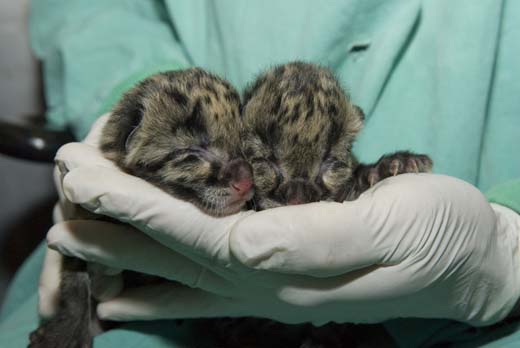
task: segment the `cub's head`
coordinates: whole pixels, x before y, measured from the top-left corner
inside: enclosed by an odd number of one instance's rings
[[[328,69],[307,63],[295,62],[273,68],[260,75],[244,94],[243,119],[246,134],[243,138],[244,155],[252,167],[255,186],[255,203],[260,210],[290,204],[298,204],[324,200],[344,201],[347,186],[353,170],[355,160],[351,152],[352,144],[356,135],[362,127],[363,113],[359,108],[351,104],[348,97],[334,76]]]
[[[235,89],[227,82],[199,68],[162,73],[146,79],[124,95],[119,103],[115,106],[102,134],[101,149],[108,158],[113,160],[125,171],[148,181],[176,197],[191,202],[208,214],[218,216],[234,213],[240,210],[253,194],[252,172],[249,165],[242,157],[240,149],[240,133],[242,129],[240,114],[240,98]]]

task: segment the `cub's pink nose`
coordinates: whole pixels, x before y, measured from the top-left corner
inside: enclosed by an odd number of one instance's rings
[[[229,162],[224,171],[224,175],[228,178],[229,187],[235,195],[243,197],[252,191],[253,187],[253,177],[252,170],[250,166],[245,160],[241,159],[236,159]]]
[[[303,204],[306,202],[302,199],[298,198],[293,198],[295,199],[291,199],[288,201],[288,205],[298,205]]]
[[[251,178],[247,177],[243,178],[239,179],[241,180],[231,182],[230,186],[236,193],[242,196],[248,193],[251,189],[253,185],[253,182]]]

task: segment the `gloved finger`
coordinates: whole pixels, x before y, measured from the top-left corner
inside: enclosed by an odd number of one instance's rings
[[[61,254],[54,250],[47,248],[46,250],[39,281],[38,292],[38,314],[44,319],[51,318],[57,312],[58,302],[60,293],[59,288],[63,258]]]
[[[461,223],[459,216],[467,216],[468,206],[476,222],[486,204],[482,204],[483,196],[476,188],[458,179],[446,176],[429,174],[404,174],[384,180],[353,202],[337,203],[319,203],[273,209],[258,213],[244,219],[236,225],[230,236],[230,251],[242,262],[251,267],[287,273],[299,273],[320,277],[340,274],[374,265],[392,265],[401,262],[414,253],[420,252],[421,245],[430,238],[439,238],[446,225],[452,224],[462,231],[468,226]],[[451,214],[440,214],[449,210]]]
[[[102,167],[81,167],[70,171],[65,177],[63,184],[65,194],[69,200],[79,204],[96,213],[110,216],[122,221],[130,223],[161,243],[190,257],[198,256],[211,262],[218,260],[228,263],[229,257],[229,249],[228,238],[229,232],[236,221],[252,212],[242,212],[230,216],[218,218],[207,215],[190,203],[175,198],[144,180],[124,173],[120,171]]]
[[[54,182],[58,195],[58,201],[54,208],[53,213],[53,222],[55,223],[67,220],[71,220],[78,219],[82,214],[85,209],[78,205],[71,202],[65,197],[62,186],[62,182],[64,175],[59,170],[58,166],[54,166],[53,175]]]
[[[318,326],[331,321],[365,323],[376,323],[398,317],[408,316],[425,317],[442,317],[450,305],[444,302],[425,308],[420,303],[428,303],[432,301],[423,290],[431,285],[432,274],[428,273],[428,266],[423,262],[408,260],[400,264],[392,266],[374,266],[328,278],[308,278],[293,276],[287,278],[287,282],[277,293],[279,299],[298,308],[314,308],[309,315],[321,319],[311,321]],[[337,299],[341,299],[341,310],[337,310],[338,304]]]
[[[101,137],[103,129],[110,116],[111,113],[106,113],[98,118],[94,123],[85,139],[84,138],[83,143],[96,147],[96,148],[99,147]]]
[[[67,200],[63,193],[62,184],[63,176],[59,170],[59,169],[56,165],[53,169],[53,179],[58,195],[58,201],[54,209],[53,214],[53,220],[54,222],[66,220],[67,214],[66,210],[67,210],[64,206],[65,201]]]
[[[41,318],[48,319],[56,314],[60,293],[61,271],[62,267],[63,257],[59,252],[46,247],[45,255],[40,276],[38,291],[38,312]],[[91,265],[90,269],[97,268],[94,272],[93,292],[95,297],[101,299],[107,299],[115,297],[120,291],[122,286],[121,270],[96,264],[95,266]],[[58,203],[54,208],[53,215],[53,219],[55,223],[64,221],[62,212]]]
[[[236,313],[236,305],[232,300],[198,289],[190,288],[177,283],[166,282],[162,284],[152,285],[136,288],[126,290],[117,297],[113,299],[99,304],[97,308],[97,313],[100,319],[121,321],[167,319],[176,319],[230,316]]]
[[[109,300],[115,297],[120,294],[123,289],[123,277],[121,273],[113,275],[109,275],[97,272],[93,272],[95,273],[90,273],[92,295],[96,300],[100,301],[104,301]]]
[[[384,210],[379,212],[380,221],[371,222],[366,218],[371,215],[372,207],[354,203],[319,202],[305,205],[276,208],[260,212],[244,219],[237,224],[230,234],[230,251],[239,261],[252,268],[279,272],[311,275],[319,277],[326,277],[344,273],[377,264],[383,263],[385,255],[391,250],[384,239],[378,239],[376,234],[377,230],[372,224],[383,224],[385,215],[390,213]]]
[[[86,266],[88,266],[88,271],[93,274],[109,275],[110,276],[120,274],[123,270],[119,268],[111,267],[105,265],[94,263],[90,263]]]
[[[92,293],[94,297],[99,300],[107,300],[116,296],[120,293],[123,287],[123,282],[122,269],[111,267],[97,263],[88,263],[87,266],[92,285]]]
[[[117,169],[116,164],[103,156],[101,152],[98,148],[88,144],[74,142],[63,145],[57,152],[55,158],[55,162],[62,176],[69,172],[72,169],[82,166],[100,166],[110,168]]]
[[[103,221],[81,220],[61,222],[53,226],[47,236],[47,242],[50,247],[66,255],[80,258],[87,261],[101,264],[110,267],[136,271],[178,281],[193,287],[199,287],[210,290],[223,288],[227,287],[227,282],[204,267],[162,245],[141,232],[128,225],[110,223]]]

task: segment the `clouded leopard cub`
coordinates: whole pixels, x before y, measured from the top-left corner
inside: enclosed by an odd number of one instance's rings
[[[352,146],[356,136],[363,126],[364,115],[361,109],[351,103],[348,96],[330,70],[316,65],[300,62],[295,62],[272,68],[263,74],[244,92],[243,121],[247,133],[243,143],[244,153],[253,170],[255,186],[255,202],[261,210],[289,204],[298,204],[326,200],[342,201],[355,199],[364,191],[384,178],[402,173],[431,171],[432,162],[428,156],[402,151],[384,156],[375,164],[360,164],[352,152]]]
[[[240,96],[228,82],[199,68],[193,68],[187,70],[162,73],[148,78],[126,93],[115,107],[102,133],[101,151],[124,171],[148,181],[174,196],[192,203],[210,215],[221,216],[238,212],[252,196],[252,174],[249,164],[241,157],[240,144],[240,134],[242,127],[240,112]],[[64,262],[60,287],[60,301],[57,313],[54,318],[40,326],[31,336],[30,348],[87,348],[92,346],[92,324],[95,320],[95,304],[91,296],[91,280],[84,261],[68,257]],[[134,273],[125,274],[125,283],[135,283],[139,277]]]
[[[432,162],[428,156],[403,151],[384,156],[374,164],[360,164],[352,152],[352,145],[363,124],[364,118],[362,110],[351,103],[348,96],[332,73],[328,69],[312,64],[296,62],[272,68],[260,75],[244,94],[242,115],[246,134],[243,138],[243,152],[253,169],[254,187],[254,206],[260,210],[286,205],[300,204],[324,200],[342,201],[355,199],[364,191],[384,178],[402,173],[431,171]],[[226,335],[218,335],[223,347],[244,347],[246,342],[248,347],[301,347],[310,348],[355,347],[362,344],[370,344],[363,347],[384,347],[392,345],[384,338],[385,333],[376,326],[371,327],[365,326],[351,331],[349,325],[330,324],[320,328],[315,328],[308,325],[286,326],[266,320],[247,319],[230,319],[225,323]],[[374,329],[383,341],[367,342],[367,338],[372,339]]]

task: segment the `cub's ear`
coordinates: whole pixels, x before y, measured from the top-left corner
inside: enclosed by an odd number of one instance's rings
[[[127,147],[135,132],[141,124],[143,119],[143,111],[144,107],[142,103],[144,96],[147,79],[125,93],[120,100],[114,107],[108,120],[103,129],[100,144],[100,149],[107,158],[118,161],[123,159],[127,152]]]
[[[365,120],[365,114],[362,109],[358,106],[357,105],[353,105],[353,108],[355,112],[356,112],[358,117],[361,121],[363,124]]]
[[[361,108],[355,105],[351,104],[349,108],[350,109],[347,115],[346,126],[346,131],[351,141],[356,137],[359,132],[363,127],[364,121],[364,114]]]

